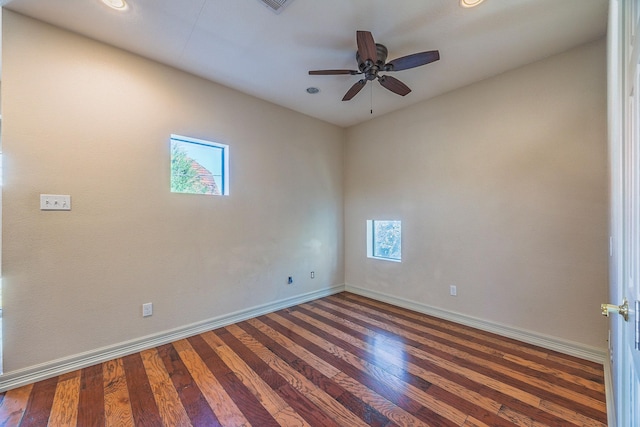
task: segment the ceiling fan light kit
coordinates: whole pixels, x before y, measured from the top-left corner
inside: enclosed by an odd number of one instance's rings
[[[399,80],[391,76],[378,73],[400,71],[425,65],[440,59],[439,51],[435,50],[417,53],[398,58],[387,63],[388,49],[383,45],[375,42],[371,32],[367,31],[356,31],[356,38],[357,45],[356,58],[359,70],[334,69],[309,71],[309,75],[365,75],[347,91],[342,100],[347,101],[351,99],[365,86],[368,81],[378,80],[383,87],[396,94],[404,96],[411,92],[411,89]]]

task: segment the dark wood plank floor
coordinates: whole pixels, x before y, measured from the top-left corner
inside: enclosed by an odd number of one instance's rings
[[[328,297],[16,389],[0,394],[0,425],[5,426],[250,426],[472,426],[606,426],[606,416],[603,369],[600,365],[346,293]]]

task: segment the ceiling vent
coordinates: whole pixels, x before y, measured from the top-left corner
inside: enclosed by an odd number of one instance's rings
[[[276,14],[280,14],[285,7],[290,4],[293,0],[257,0]]]

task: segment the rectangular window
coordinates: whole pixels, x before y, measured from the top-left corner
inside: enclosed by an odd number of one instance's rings
[[[397,220],[367,220],[367,257],[397,262],[401,262],[401,221]]]
[[[171,135],[171,192],[211,195],[229,195],[228,165],[229,153],[229,146],[213,142],[175,135]]]

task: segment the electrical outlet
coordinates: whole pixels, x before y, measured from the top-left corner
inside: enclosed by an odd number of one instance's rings
[[[60,195],[44,194],[40,194],[40,210],[59,210],[57,211],[71,210],[71,199],[70,195]]]
[[[311,271],[310,275],[311,279],[314,279],[315,277],[315,272],[313,271]]]
[[[152,303],[146,303],[142,305],[142,313],[143,317],[147,317],[152,315],[153,313],[153,307]]]
[[[293,284],[293,280],[292,276],[288,276],[288,282],[286,283],[290,284]]]
[[[455,285],[451,285],[450,288],[450,295],[453,296],[457,296],[457,287]]]

